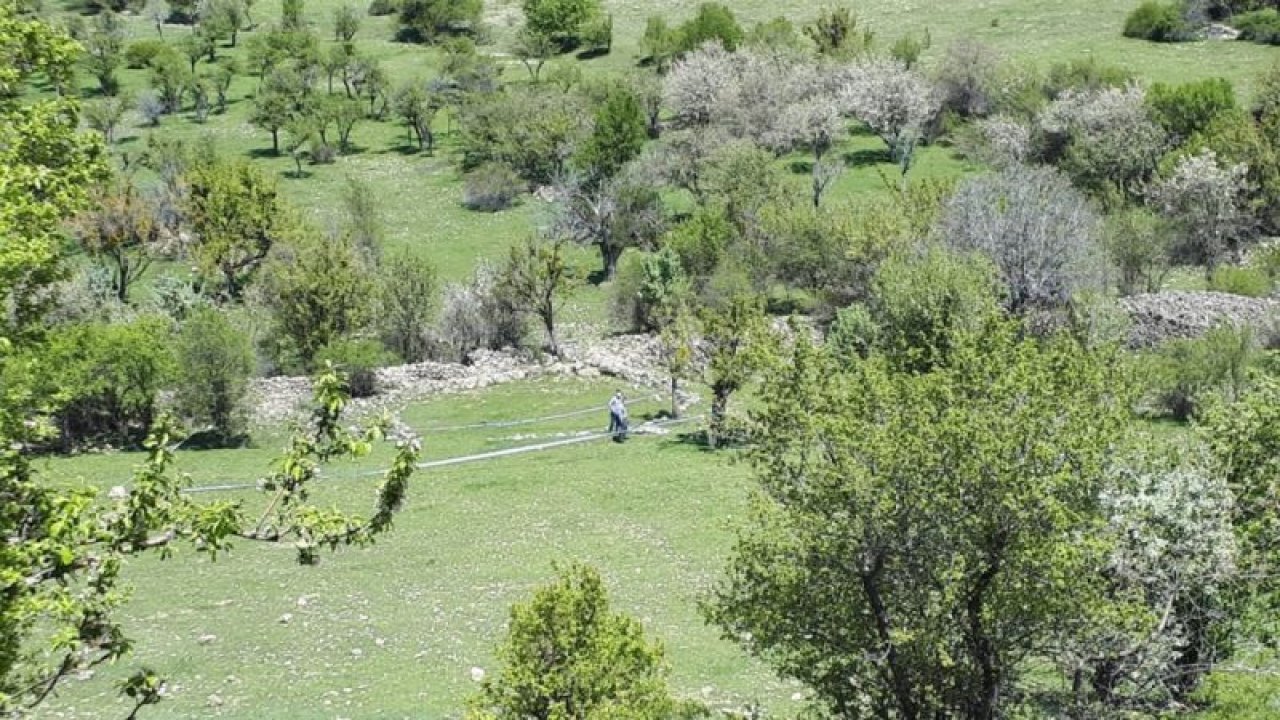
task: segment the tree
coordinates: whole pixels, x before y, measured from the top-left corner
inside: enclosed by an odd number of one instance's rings
[[[165,0],[170,10],[168,19],[176,23],[189,24],[194,23],[198,16],[198,0]]]
[[[360,13],[355,7],[349,4],[345,4],[334,10],[334,26],[335,40],[345,43],[351,43],[359,28],[360,22]]]
[[[512,48],[512,53],[523,64],[530,75],[530,79],[535,83],[540,82],[540,72],[547,61],[555,56],[557,47],[550,36],[536,31],[526,24],[517,33]]]
[[[123,49],[125,37],[125,29],[123,23],[116,14],[108,10],[100,13],[93,19],[89,30],[81,40],[85,50],[85,65],[98,82],[102,95],[113,96],[119,91],[119,81],[115,74],[123,62]]]
[[[434,42],[440,35],[455,33],[473,28],[479,23],[483,9],[481,0],[405,0],[401,5],[399,19],[401,26],[419,40],[423,42]]]
[[[128,303],[130,287],[145,274],[153,262],[162,254],[161,241],[161,227],[157,220],[158,213],[153,203],[143,197],[133,182],[128,179],[100,187],[93,193],[91,206],[75,220],[75,225],[80,244],[90,256],[109,267],[111,275],[111,290],[121,303]]]
[[[423,82],[415,81],[404,86],[396,93],[394,104],[397,112],[403,120],[410,135],[411,140],[415,138],[419,150],[433,153],[435,137],[431,127],[433,119],[440,106],[437,98],[433,97]]]
[[[844,111],[864,123],[887,144],[892,161],[901,164],[904,176],[909,168],[914,148],[923,136],[926,126],[939,111],[939,98],[936,90],[923,75],[893,60],[868,60],[853,66],[847,74],[838,94],[838,103]]]
[[[590,110],[577,94],[566,95],[543,85],[486,96],[464,104],[460,108],[461,132],[457,138],[462,154],[462,169],[470,170],[490,162],[507,164],[529,183],[552,184],[567,174],[567,161],[571,156],[571,149],[579,143],[589,128]]]
[[[660,72],[664,72],[678,50],[679,37],[677,31],[671,28],[664,17],[660,15],[652,15],[647,18],[645,29],[640,41],[640,48],[646,59]]]
[[[247,433],[245,399],[255,364],[250,338],[234,326],[224,311],[209,307],[198,309],[182,323],[175,346],[176,365],[183,380],[176,388],[176,406],[183,416],[202,430],[208,430],[219,443],[237,443]]]
[[[198,26],[192,32],[184,36],[179,42],[177,46],[179,50],[188,61],[190,74],[195,74],[198,61],[206,57],[212,58],[216,50],[216,43],[212,32],[207,30],[207,26]]]
[[[281,27],[286,31],[293,31],[300,30],[303,26],[303,12],[304,4],[303,0],[283,0],[282,5]]]
[[[716,2],[707,2],[700,4],[694,17],[682,24],[676,32],[676,47],[678,52],[690,52],[710,43],[717,43],[727,51],[732,52],[743,42],[744,34],[733,13],[727,6]]]
[[[590,184],[599,184],[612,178],[629,162],[639,155],[647,136],[646,118],[638,100],[627,86],[618,84],[609,87],[603,101],[595,113],[591,134],[587,137],[577,151],[575,163],[587,177]]]
[[[434,266],[425,257],[403,250],[385,261],[379,268],[378,302],[377,323],[382,343],[407,363],[416,363],[429,359],[433,344],[429,329],[438,306],[439,284]]]
[[[1040,114],[1040,127],[1049,136],[1050,154],[1046,159],[1056,161],[1078,186],[1096,194],[1104,194],[1111,189],[1117,189],[1130,198],[1138,198],[1145,182],[1154,171],[1167,145],[1166,133],[1151,118],[1142,88],[1132,84],[1125,87],[1090,90],[1067,90]]]
[[[114,97],[104,98],[96,102],[88,103],[84,106],[83,112],[86,124],[91,128],[101,133],[106,144],[110,145],[114,143],[116,130],[123,119],[131,104],[131,99],[126,95],[118,95]]]
[[[360,101],[353,98],[328,96],[320,105],[319,112],[324,115],[326,122],[332,122],[338,134],[338,143],[340,151],[345,153],[351,150],[350,138],[356,124],[366,117],[363,105]]]
[[[232,48],[237,46],[238,35],[248,22],[248,7],[245,0],[209,0],[202,12],[202,24],[208,24],[213,30],[212,34],[229,38],[229,43]]]
[[[272,133],[273,152],[279,154],[279,131],[296,118],[311,114],[314,109],[313,95],[309,82],[303,75],[288,68],[278,68],[271,71],[264,80],[263,87],[255,98],[253,114],[250,119],[250,123]]]
[[[165,112],[175,113],[181,110],[183,98],[189,85],[190,72],[176,52],[160,52],[152,61],[149,82],[158,95]]]
[[[1103,518],[1098,498],[1128,423],[1130,393],[1113,359],[1060,340],[1042,345],[1005,323],[996,323],[956,344],[947,367],[923,374],[895,372],[874,356],[842,363],[800,336],[791,355],[766,375],[761,408],[748,426],[748,454],[761,488],[707,612],[711,621],[780,673],[812,687],[819,703],[836,717],[917,720],[940,717],[985,720],[1015,715],[1028,686],[1028,658],[1053,649],[1058,639],[1095,611],[1105,544],[1094,539]]]
[[[350,235],[354,242],[369,259],[376,262],[379,257],[385,234],[385,220],[376,195],[371,185],[351,175],[347,180],[342,197],[344,216],[343,231]]]
[[[859,20],[853,11],[845,7],[825,8],[813,22],[804,28],[804,32],[817,46],[819,54],[837,59],[848,59],[864,56],[871,50],[874,40],[874,32],[869,28],[859,29]]]
[[[1220,262],[1237,255],[1248,235],[1249,219],[1242,210],[1247,168],[1240,164],[1224,167],[1218,162],[1216,153],[1206,149],[1197,154],[1182,157],[1168,176],[1157,182],[1149,191],[1150,202],[1166,216],[1178,224],[1182,233],[1177,253],[1184,259],[1204,266],[1209,276]]]
[[[826,161],[826,155],[845,132],[845,124],[832,97],[815,97],[806,102],[797,103],[787,107],[778,118],[777,123],[769,138],[771,146],[780,152],[803,150],[814,155],[811,170],[812,201],[815,208],[820,206],[822,197],[829,185],[837,179],[843,170],[843,160]]]
[[[459,362],[466,362],[473,351],[483,348],[496,350],[517,345],[523,340],[527,330],[524,315],[516,311],[500,288],[499,275],[489,264],[481,262],[467,282],[447,285],[444,290],[439,325],[444,341],[455,351]]]
[[[558,238],[548,239],[532,236],[513,246],[507,261],[501,270],[498,283],[500,290],[517,310],[538,317],[546,334],[548,351],[558,359],[563,359],[563,352],[558,340],[555,322],[560,304],[575,287],[577,280],[576,272],[566,262],[564,241]]]
[[[1223,78],[1210,78],[1202,81],[1173,86],[1155,82],[1148,90],[1145,99],[1157,123],[1177,142],[1182,142],[1207,129],[1217,116],[1236,109],[1235,92],[1230,82]]]
[[[1122,296],[1141,292],[1152,293],[1159,291],[1172,267],[1172,256],[1174,233],[1168,222],[1146,208],[1126,209],[1107,217],[1102,237],[1104,246],[1113,264],[1118,271],[1117,288]]]
[[[606,280],[612,280],[616,275],[619,258],[628,247],[647,248],[653,245],[665,227],[665,215],[661,198],[656,188],[632,171],[624,171],[610,181],[594,189],[571,180],[557,189],[558,198],[556,226],[557,235],[569,238],[576,242],[596,246],[601,254],[602,272]]]
[[[721,308],[707,308],[702,315],[702,351],[706,357],[705,382],[711,387],[712,397],[711,413],[707,430],[707,443],[712,450],[718,447],[727,439],[728,405],[731,396],[750,382],[769,364],[775,352],[776,340],[769,325],[762,299],[745,295],[736,295]]]
[[[702,714],[696,704],[674,700],[668,686],[663,647],[646,639],[640,622],[612,609],[598,571],[576,563],[557,572],[557,582],[537,589],[530,601],[512,606],[507,637],[496,653],[502,667],[494,677],[485,680],[471,704],[468,720],[520,720],[533,717],[584,720],[592,718],[661,718],[675,720],[692,718]]]
[[[263,280],[266,302],[272,313],[275,330],[273,353],[284,367],[307,369],[315,366],[318,353],[340,339],[352,337],[369,326],[375,309],[376,285],[364,257],[350,237],[345,235],[326,237],[304,229],[274,251]]]
[[[571,48],[579,42],[585,25],[603,14],[599,0],[521,0],[526,26],[529,30],[552,40],[563,49]]]
[[[1096,284],[1096,259],[1100,221],[1085,198],[1052,168],[1014,167],[990,175],[974,178],[962,184],[946,206],[938,228],[945,241],[958,252],[980,252],[995,264],[1007,289],[1006,301],[1009,309],[1015,313],[1064,307],[1080,289]]]
[[[203,278],[216,296],[224,300],[238,300],[276,242],[280,240],[287,226],[286,210],[274,182],[246,162],[214,162],[192,166],[187,175],[188,190],[184,210],[195,239],[191,252]]]

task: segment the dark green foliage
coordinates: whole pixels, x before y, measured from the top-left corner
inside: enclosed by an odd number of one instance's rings
[[[119,81],[115,73],[124,60],[123,50],[126,35],[123,23],[114,12],[104,11],[94,17],[87,30],[80,39],[84,52],[84,65],[98,82],[100,91],[105,95],[115,95],[119,88]]]
[[[378,388],[376,370],[392,363],[396,357],[375,340],[363,339],[340,338],[328,344],[317,352],[314,361],[317,366],[331,364],[345,376],[347,390],[353,398],[364,398],[376,395]]]
[[[770,20],[760,22],[753,26],[744,39],[744,44],[754,48],[795,51],[803,48],[803,38],[794,24],[785,17],[780,16]]]
[[[188,24],[194,23],[198,16],[198,0],[165,0],[170,10],[168,21],[177,23]]]
[[[1232,23],[1240,32],[1240,39],[1262,44],[1280,45],[1280,12],[1273,8],[1264,9],[1238,15],[1232,18]]]
[[[385,16],[399,13],[402,6],[401,0],[372,0],[368,9],[368,14],[372,16]]]
[[[303,22],[302,18],[303,14],[303,0],[282,0],[282,4],[281,27],[286,31],[295,31],[301,29]]]
[[[1256,359],[1253,333],[1247,329],[1223,325],[1201,338],[1172,340],[1147,358],[1144,373],[1152,399],[1161,413],[1180,421],[1198,416],[1207,402],[1216,397],[1234,400],[1247,388],[1248,370]]]
[[[275,183],[246,161],[195,163],[185,177],[188,188],[184,210],[189,226],[197,240],[189,252],[199,268],[207,294],[226,300],[238,300],[272,248],[284,235],[288,221]]]
[[[745,34],[731,10],[723,4],[712,2],[700,5],[694,17],[680,26],[678,33],[677,47],[679,52],[686,52],[696,49],[709,42],[718,41],[726,50],[733,51],[742,43]]]
[[[521,194],[525,192],[527,184],[512,168],[502,163],[493,162],[484,164],[468,173],[464,177],[463,204],[469,209],[482,212],[496,212],[507,209],[515,205]]]
[[[168,324],[159,318],[142,318],[128,323],[74,325],[54,333],[41,355],[43,388],[40,395],[54,401],[56,422],[63,450],[90,442],[103,442],[131,446],[143,439],[155,416],[158,392],[172,379],[173,358],[168,347]]]
[[[1181,5],[1177,2],[1162,2],[1158,0],[1146,0],[1126,18],[1123,30],[1124,36],[1158,42],[1176,42],[1190,39],[1190,28],[1183,17]]]
[[[422,42],[435,42],[442,36],[473,31],[479,22],[483,8],[482,0],[401,0],[399,12],[399,21],[406,38]]]
[[[670,231],[663,243],[674,250],[680,258],[682,265],[692,278],[704,280],[710,277],[720,263],[735,235],[735,230],[726,213],[722,209],[701,207],[688,219]]]
[[[254,358],[250,338],[233,324],[225,312],[214,308],[206,307],[195,310],[183,323],[175,341],[177,373],[181,380],[175,388],[175,401],[178,409],[196,430],[208,429],[219,443],[234,443],[246,433],[245,395],[254,367]]]
[[[1125,208],[1106,218],[1102,239],[1105,250],[1118,273],[1117,288],[1121,295],[1159,291],[1172,265],[1171,254],[1176,233],[1173,226],[1154,212],[1144,208]]]
[[[579,148],[575,160],[577,167],[586,174],[591,184],[597,184],[615,176],[625,164],[638,156],[648,136],[646,115],[635,94],[627,85],[619,83],[609,86],[603,101],[595,112],[592,131]]]
[[[1154,118],[1165,130],[1176,138],[1184,140],[1205,129],[1220,115],[1236,109],[1235,93],[1230,82],[1221,78],[1212,78],[1206,80],[1174,86],[1156,83],[1147,90],[1146,99]]]
[[[1208,288],[1215,291],[1250,297],[1266,297],[1270,295],[1273,289],[1272,279],[1263,270],[1250,267],[1243,267],[1223,265],[1214,269],[1209,277]]]
[[[805,27],[805,33],[815,44],[820,55],[846,60],[869,52],[874,41],[874,31],[864,26],[860,28],[858,16],[849,7],[829,7],[823,9],[813,23]]]
[[[1121,88],[1135,79],[1132,72],[1120,66],[1107,64],[1091,56],[1085,59],[1059,62],[1050,66],[1045,78],[1044,93],[1050,99],[1055,99],[1069,89],[1084,91],[1090,91],[1108,88]]]
[[[662,645],[648,641],[638,620],[612,609],[599,572],[587,566],[576,564],[558,571],[557,582],[538,588],[529,602],[516,604],[511,610],[506,639],[496,652],[501,667],[494,677],[485,680],[478,694],[472,700],[468,720],[524,720],[528,718],[556,718],[562,720],[587,720],[593,718],[677,720],[704,715],[696,704],[674,700],[667,683],[668,670]]]

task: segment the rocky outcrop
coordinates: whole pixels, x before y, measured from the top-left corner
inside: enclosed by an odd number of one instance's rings
[[[1151,347],[1172,339],[1199,337],[1217,325],[1226,324],[1251,327],[1260,330],[1269,330],[1280,317],[1280,301],[1268,298],[1253,298],[1217,292],[1164,292],[1123,297],[1119,302],[1131,319],[1130,345],[1136,347]]]
[[[573,351],[566,361],[542,360],[523,352],[482,350],[472,353],[467,364],[459,363],[427,362],[383,368],[377,371],[378,394],[373,397],[352,400],[352,412],[359,415],[397,408],[407,403],[433,396],[483,388],[498,384],[545,376],[614,377],[629,385],[665,389],[668,379],[662,367],[658,340],[646,335],[623,335],[608,338]],[[310,380],[305,377],[275,377],[254,380],[250,392],[254,421],[261,425],[275,425],[298,417],[310,395]]]

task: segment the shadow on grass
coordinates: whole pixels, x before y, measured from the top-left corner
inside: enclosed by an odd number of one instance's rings
[[[590,49],[579,52],[575,56],[578,60],[585,61],[608,55],[612,50],[608,48],[596,48],[594,49]]]
[[[890,152],[886,149],[863,149],[844,153],[844,159],[846,164],[854,168],[882,164],[888,164],[892,162],[892,158]]]
[[[808,175],[812,174],[813,166],[814,164],[812,160],[796,160],[789,163],[788,169],[794,174],[801,175]]]
[[[249,447],[250,438],[248,434],[243,434],[227,436],[212,430],[193,433],[181,445],[182,449],[196,451],[226,449],[241,449]]]
[[[252,159],[260,159],[284,157],[284,154],[270,148],[254,148],[247,151],[245,154]]]

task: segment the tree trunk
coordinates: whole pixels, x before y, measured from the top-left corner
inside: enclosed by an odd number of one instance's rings
[[[975,689],[968,720],[995,720],[999,703],[1000,675],[996,650],[983,621],[987,591],[1000,570],[1005,540],[1004,533],[998,532],[987,552],[987,566],[976,579],[966,602],[966,613],[969,626],[967,639],[974,661],[980,672],[979,687]]]
[[[539,313],[542,318],[547,337],[548,347],[549,352],[559,360],[563,360],[563,355],[557,339],[555,330],[554,311],[549,307],[544,309]]]
[[[278,138],[279,128],[273,128],[271,131],[272,137],[273,149],[273,153],[278,156],[280,154],[279,149],[279,145]]]
[[[679,419],[679,406],[677,398],[678,384],[678,378],[673,374],[670,379],[671,411],[671,419]]]
[[[727,389],[713,386],[713,397],[707,433],[707,443],[710,449],[717,449],[723,437],[727,412],[727,405],[730,393]]]
[[[884,661],[900,717],[904,720],[918,720],[919,712],[909,678],[904,673],[892,635],[892,622],[882,596],[879,585],[879,576],[884,564],[879,557],[868,572],[859,573],[863,592],[871,609],[876,631],[884,652]]]
[[[602,241],[599,245],[602,259],[602,268],[605,274],[606,281],[612,281],[616,278],[618,261],[623,251],[622,247],[613,245]]]

